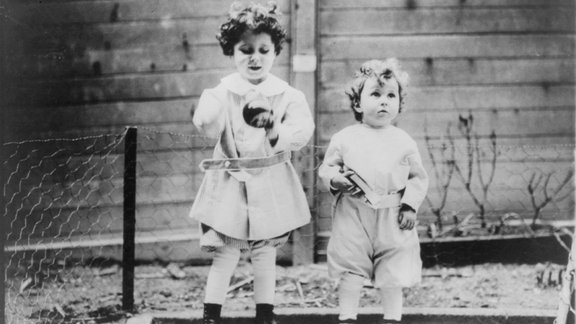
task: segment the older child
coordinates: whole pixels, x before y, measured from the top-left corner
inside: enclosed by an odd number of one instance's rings
[[[360,123],[344,128],[332,137],[319,173],[321,179],[336,197],[333,213],[333,228],[328,247],[328,262],[330,274],[340,279],[339,294],[340,313],[339,320],[343,323],[355,323],[361,291],[365,279],[373,280],[376,287],[380,289],[382,297],[384,323],[396,323],[401,320],[403,299],[402,288],[412,286],[420,281],[421,267],[419,240],[415,227],[417,210],[425,197],[428,185],[428,176],[423,167],[416,143],[406,132],[394,126],[392,122],[405,108],[407,74],[401,70],[395,58],[382,61],[374,60],[364,63],[347,91],[355,118]]]
[[[204,309],[204,323],[219,323],[221,309],[232,274],[237,265],[241,252],[250,251],[254,272],[254,297],[256,304],[256,323],[273,323],[273,305],[274,301],[276,248],[286,242],[291,231],[310,222],[310,214],[305,195],[296,173],[290,161],[290,152],[298,150],[306,144],[312,135],[314,127],[312,116],[303,93],[291,87],[284,81],[269,73],[286,37],[285,32],[278,20],[277,8],[273,3],[266,7],[254,3],[244,8],[233,4],[227,21],[221,25],[220,32],[217,36],[224,54],[233,58],[237,72],[223,78],[215,88],[207,89],[202,93],[193,118],[194,123],[205,135],[218,138],[212,159],[203,161],[201,167],[207,171],[194,203],[190,215],[201,223],[202,235],[200,242],[203,249],[214,252],[213,262],[207,279]]]

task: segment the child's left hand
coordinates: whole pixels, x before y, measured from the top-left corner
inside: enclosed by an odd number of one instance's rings
[[[399,226],[401,230],[412,230],[414,227],[416,223],[416,215],[415,211],[411,208],[401,208],[398,218]]]

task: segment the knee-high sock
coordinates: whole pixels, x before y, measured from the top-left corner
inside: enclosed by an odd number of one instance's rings
[[[265,246],[252,250],[251,261],[253,266],[254,276],[254,299],[256,304],[274,304],[276,280],[276,248],[268,246]]]
[[[205,297],[204,302],[206,303],[219,304],[223,304],[225,300],[227,290],[230,284],[231,277],[238,263],[240,255],[240,250],[235,248],[224,246],[216,250],[209,273],[206,285]]]
[[[341,279],[339,284],[338,293],[339,303],[340,309],[339,320],[356,319],[358,311],[359,306],[359,302],[364,281],[364,277],[353,274],[345,274]]]
[[[383,313],[384,314],[383,318],[393,320],[400,321],[402,316],[403,304],[403,297],[402,288],[381,288],[380,290],[382,299]]]

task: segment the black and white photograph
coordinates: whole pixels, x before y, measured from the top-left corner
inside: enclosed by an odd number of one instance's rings
[[[576,174],[576,1],[569,0],[0,0],[0,220],[2,283],[0,324],[462,324],[576,324]]]

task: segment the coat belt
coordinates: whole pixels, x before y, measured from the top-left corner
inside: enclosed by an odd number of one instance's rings
[[[234,170],[257,169],[269,167],[290,161],[291,157],[291,151],[287,151],[285,152],[281,152],[274,155],[265,157],[249,158],[212,159],[206,159],[201,161],[200,168],[202,171],[211,170]]]
[[[402,206],[401,205],[402,192],[397,192],[395,193],[388,194],[384,195],[380,195],[376,197],[378,198],[374,201],[369,202],[369,203],[372,207],[376,209],[383,208],[390,208]]]

